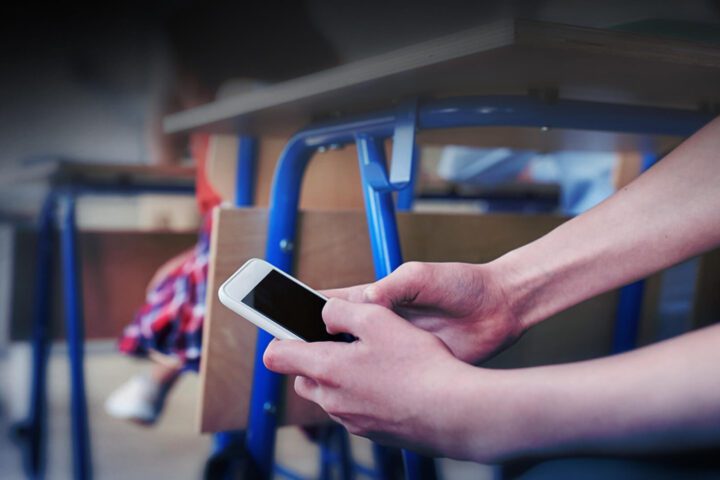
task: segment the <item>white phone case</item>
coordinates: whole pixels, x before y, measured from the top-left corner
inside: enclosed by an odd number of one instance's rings
[[[218,293],[221,303],[231,310],[278,339],[285,339],[304,340],[298,336],[261,313],[242,302],[246,295],[255,288],[258,284],[270,271],[274,270],[311,292],[326,300],[327,298],[293,277],[263,260],[254,258],[249,260],[220,286]]]

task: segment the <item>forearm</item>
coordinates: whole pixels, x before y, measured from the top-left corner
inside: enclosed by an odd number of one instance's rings
[[[505,255],[491,264],[506,280],[504,287],[512,307],[523,324],[530,326],[556,313],[595,295],[630,282],[707,250],[720,243],[720,125],[720,119],[716,119],[680,146],[657,165],[606,201],[586,213],[567,222],[540,239]]]
[[[464,391],[466,408],[457,416],[464,421],[458,423],[460,445],[466,445],[467,450],[457,452],[460,456],[486,462],[495,462],[515,457],[562,454],[625,454],[682,450],[720,444],[720,377],[716,372],[720,357],[720,326],[715,326],[626,354],[580,363],[506,371],[476,370],[467,382],[472,385]]]

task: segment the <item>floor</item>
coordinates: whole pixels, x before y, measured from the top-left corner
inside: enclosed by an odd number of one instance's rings
[[[211,447],[211,437],[196,434],[195,415],[198,378],[192,374],[183,377],[169,399],[163,416],[154,428],[146,428],[114,420],[106,415],[102,408],[103,401],[114,388],[132,375],[143,371],[147,364],[117,355],[111,342],[91,342],[87,348],[86,372],[91,420],[92,449],[95,478],[102,480],[168,478],[189,479],[200,478],[203,466]],[[9,480],[23,478],[18,450],[11,442],[7,433],[12,422],[24,415],[27,403],[29,368],[29,350],[26,344],[14,344],[0,352],[0,462],[0,478]],[[58,345],[53,348],[49,369],[50,429],[47,475],[48,480],[71,478],[68,372],[64,345]],[[285,466],[309,478],[316,477],[318,452],[315,446],[305,440],[302,434],[295,428],[285,428],[278,433],[277,458]],[[494,474],[491,468],[470,463],[441,460],[439,464],[444,479],[492,479]],[[368,441],[354,437],[352,444],[354,456],[358,462],[370,467],[371,459]]]

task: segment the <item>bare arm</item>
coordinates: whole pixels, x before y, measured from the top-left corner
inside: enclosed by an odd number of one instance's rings
[[[593,209],[567,222],[540,239],[508,254],[494,262],[506,283],[504,287],[509,293],[511,307],[526,328],[554,314],[600,293],[641,278],[720,244],[720,119],[715,119],[639,178]]]
[[[465,392],[464,411],[465,433],[460,435],[468,442],[467,456],[476,460],[495,461],[518,456],[531,455],[590,453],[623,454],[688,450],[701,447],[716,446],[720,443],[720,376],[716,373],[720,359],[720,326],[715,326],[629,353],[580,363],[506,371],[485,371],[476,369],[470,390]],[[487,408],[492,415],[477,415]],[[477,395],[481,402],[470,400]]]
[[[359,340],[350,344],[329,342],[273,341],[265,352],[265,365],[279,373],[299,375],[294,385],[298,395],[315,402],[354,433],[382,442],[440,455],[493,463],[517,457],[586,453],[632,453],[669,450],[675,451],[720,444],[720,375],[716,374],[720,358],[720,325],[622,355],[580,363],[512,370],[491,370],[473,367],[456,359],[438,337],[413,326],[383,307],[331,299],[322,313],[329,331],[353,333]]]
[[[694,135],[650,170],[600,205],[562,225],[543,237],[492,262],[483,265],[426,263],[411,262],[402,266],[386,278],[367,287],[356,287],[329,293],[356,301],[376,303],[392,309],[418,326],[439,336],[459,359],[471,362],[484,359],[511,343],[527,329],[550,316],[595,295],[635,280],[720,244],[720,119],[716,119]]]

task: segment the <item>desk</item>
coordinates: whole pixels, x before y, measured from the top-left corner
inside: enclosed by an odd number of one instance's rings
[[[277,166],[266,239],[266,259],[287,271],[292,271],[298,222],[297,203],[303,171],[316,151],[357,144],[376,276],[385,276],[402,261],[392,192],[412,189],[414,145],[424,131],[473,127],[508,127],[631,134],[634,148],[656,155],[658,135],[687,136],[712,118],[710,113],[720,100],[720,51],[719,47],[642,34],[515,20],[506,20],[407,48],[168,116],[165,120],[166,132],[196,130],[250,134],[281,134],[300,129],[288,143]],[[265,473],[269,476],[281,379],[265,370],[258,354],[255,361],[248,429],[248,449]],[[624,345],[631,343],[637,319],[634,308],[618,330],[625,332]],[[409,477],[423,477],[422,461],[409,454],[406,465]],[[387,172],[383,143],[393,138],[392,164]],[[260,331],[255,352],[262,352],[270,338]],[[632,305],[637,306],[639,289],[627,290]],[[214,348],[212,337],[206,347]],[[704,104],[705,113],[696,109]]]
[[[84,381],[84,331],[81,293],[81,280],[78,268],[75,201],[77,197],[88,193],[99,194],[136,194],[153,192],[174,193],[192,193],[194,189],[194,169],[184,168],[94,164],[58,159],[47,160],[3,172],[0,183],[16,185],[20,183],[38,183],[48,186],[48,191],[39,216],[39,226],[36,283],[34,295],[36,302],[33,323],[32,379],[28,419],[18,428],[25,443],[25,465],[31,478],[43,478],[44,472],[45,436],[47,411],[46,384],[52,292],[52,273],[55,226],[60,223],[60,249],[66,333],[70,366],[73,470],[75,478],[87,479],[92,477],[91,449]]]
[[[527,94],[530,89],[555,89],[561,98],[695,109],[702,104],[720,103],[720,49],[716,46],[634,33],[521,20],[506,20],[489,24],[279,84],[254,92],[225,99],[167,116],[164,121],[165,131],[171,133],[191,130],[265,135],[293,133],[308,123],[386,108],[396,101],[409,97],[432,98],[469,95]]]
[[[104,187],[121,190],[124,188],[141,190],[146,187],[148,191],[172,191],[176,189],[181,192],[186,192],[193,188],[195,177],[195,167],[135,165],[127,164],[87,162],[51,157],[0,170],[0,186],[16,186],[20,184],[41,184],[53,188],[77,188],[86,186],[100,190]]]

